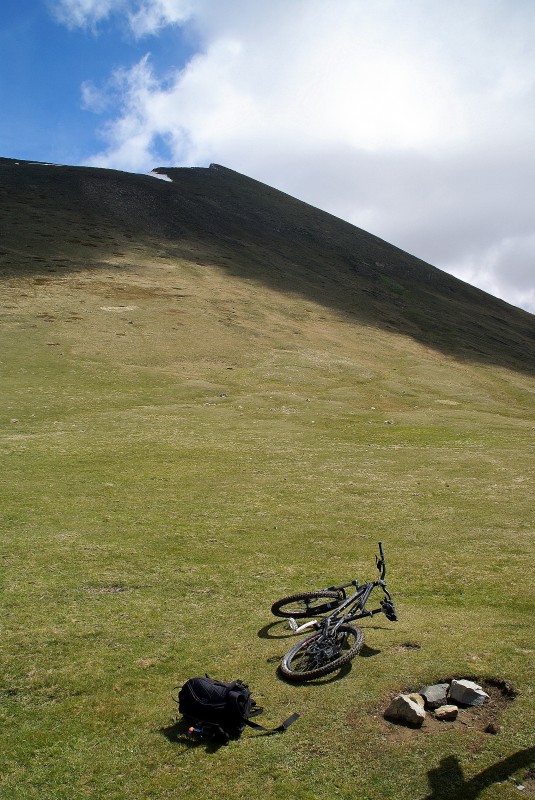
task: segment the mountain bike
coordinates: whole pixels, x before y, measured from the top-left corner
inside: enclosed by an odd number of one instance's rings
[[[270,609],[275,616],[288,618],[292,628],[296,633],[313,626],[315,632],[291,648],[282,659],[280,670],[286,678],[296,681],[312,680],[337,670],[352,660],[360,651],[363,645],[364,637],[362,630],[351,622],[382,613],[392,622],[398,619],[393,600],[385,582],[386,566],[382,543],[379,541],[379,556],[375,557],[380,579],[362,584],[355,580],[325,589],[288,596],[276,601]],[[381,589],[384,594],[377,609],[367,610],[365,606],[375,588]],[[319,621],[315,619],[299,627],[295,619],[328,614]],[[345,590],[354,586],[354,592],[348,596]]]

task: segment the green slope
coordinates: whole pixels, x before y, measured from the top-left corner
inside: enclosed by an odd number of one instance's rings
[[[88,797],[122,800],[289,798],[317,799],[511,798],[519,795],[512,778],[531,787],[533,638],[533,317],[494,300],[355,228],[228,170],[166,170],[175,182],[100,170],[2,162],[1,173],[0,447],[1,615],[0,662],[1,721],[0,792],[1,800]],[[346,674],[306,686],[291,686],[278,678],[277,663],[294,639],[268,612],[277,597],[353,577],[372,577],[377,538],[383,538],[400,621],[394,626],[379,618],[364,624],[367,649]],[[274,725],[295,709],[302,717],[284,736],[251,736],[213,753],[175,738],[173,687],[193,674],[246,679]],[[500,709],[496,736],[475,725],[410,732],[385,723],[380,714],[392,693],[453,675],[510,681],[519,694]]]

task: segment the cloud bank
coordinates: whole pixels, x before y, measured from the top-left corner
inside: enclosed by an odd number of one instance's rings
[[[94,165],[146,172],[158,165],[203,165],[215,161],[263,181],[341,217],[502,298],[535,312],[535,155],[531,140],[535,124],[535,5],[529,0],[478,0],[444,3],[432,0],[291,0],[60,0],[54,11],[66,25],[98,29],[103,22],[123,25],[138,39],[146,36],[154,53],[159,32],[168,26],[184,26],[197,43],[197,54],[167,74],[158,74],[151,55],[114,73],[105,86],[83,85],[85,106],[103,115],[103,149],[89,160]]]

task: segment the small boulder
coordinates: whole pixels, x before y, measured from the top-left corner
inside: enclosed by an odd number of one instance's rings
[[[423,707],[408,696],[402,694],[395,697],[391,702],[385,712],[385,717],[391,720],[404,723],[413,726],[417,727],[421,726],[425,718],[426,713]]]
[[[440,720],[445,721],[451,721],[455,720],[457,716],[459,711],[458,706],[452,704],[448,704],[439,707],[435,712],[435,717]]]
[[[433,710],[447,703],[449,684],[447,683],[441,683],[439,684],[430,685],[421,690],[420,693],[424,698],[426,707],[431,710]]]
[[[475,706],[482,705],[489,696],[479,685],[472,681],[465,679],[457,680],[453,679],[451,685],[449,695],[450,699],[463,705]]]

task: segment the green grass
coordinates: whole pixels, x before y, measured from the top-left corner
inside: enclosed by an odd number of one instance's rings
[[[1,316],[0,511],[2,580],[0,798],[7,800],[94,798],[121,800],[288,798],[315,800],[346,798],[412,800],[458,798],[513,798],[519,793],[510,778],[524,779],[532,743],[533,697],[533,387],[528,374],[454,358],[408,336],[354,319],[328,305],[167,254],[157,259],[124,244],[124,253],[98,272],[63,272],[36,278],[17,267],[2,285],[8,301]],[[380,618],[363,624],[368,650],[343,677],[293,686],[278,678],[276,663],[294,640],[268,609],[281,595],[373,574],[377,539],[384,541],[390,585],[401,619],[395,626]],[[396,738],[379,713],[392,693],[454,675],[506,679],[519,691],[501,719],[497,737],[472,729]],[[244,678],[273,726],[296,710],[302,715],[283,737],[251,734],[214,752],[165,736],[177,713],[174,686],[204,671],[222,679]]]
[[[203,386],[197,360],[173,370],[140,365],[126,370],[113,351],[108,357],[86,352],[100,345],[60,333],[65,353],[18,329],[4,337],[3,364],[6,381],[2,450],[3,605],[3,797],[211,798],[280,797],[425,797],[429,774],[445,756],[457,756],[467,778],[530,744],[532,613],[530,606],[532,435],[525,384],[516,374],[464,367],[415,352],[398,361],[394,335],[389,344],[393,363],[370,364],[370,354],[351,347],[311,354],[305,345],[282,351],[268,343],[226,353],[227,360],[244,364],[231,370],[217,363],[203,367]],[[295,687],[278,680],[275,665],[292,640],[258,636],[271,621],[269,606],[279,595],[357,575],[371,576],[377,538],[383,538],[401,622],[366,624],[366,643],[376,654],[358,660],[342,680]],[[382,725],[371,714],[391,692],[459,673],[511,680],[520,692],[497,738],[475,732],[416,737],[407,744],[385,743]],[[294,709],[303,715],[284,737],[245,737],[216,753],[169,741],[162,733],[176,714],[172,688],[188,677],[206,672],[225,678],[244,677],[274,725]],[[487,788],[482,797],[506,796],[506,786]],[[422,645],[418,651],[400,648],[407,640]],[[72,354],[84,347],[84,359]]]

